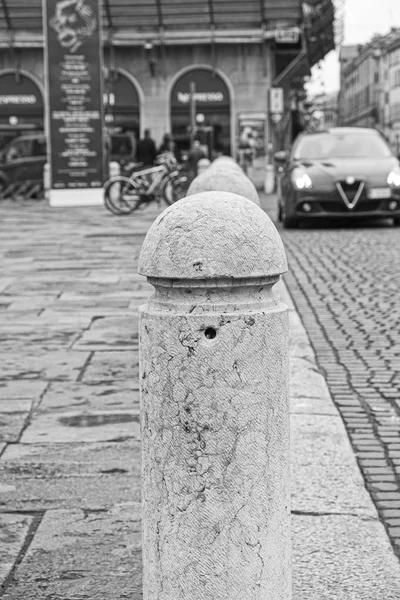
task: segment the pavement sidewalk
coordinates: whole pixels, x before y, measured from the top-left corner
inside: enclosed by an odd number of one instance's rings
[[[152,289],[136,272],[137,259],[144,236],[158,211],[152,208],[130,219],[112,217],[100,209],[52,210],[43,203],[20,205],[5,203],[0,205],[0,258],[3,268],[0,277],[0,359],[0,581],[3,585],[1,596],[8,600],[98,600],[141,599],[140,472],[137,311]],[[291,422],[293,565],[293,600],[387,600],[400,598],[400,567],[365,487],[343,425],[316,362],[309,340],[284,284],[278,284],[277,292],[290,308]]]

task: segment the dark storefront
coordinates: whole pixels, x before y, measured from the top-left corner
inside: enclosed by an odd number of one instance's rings
[[[171,124],[172,134],[176,142],[178,151],[183,152],[189,150],[191,139],[191,115],[192,107],[191,90],[194,85],[195,99],[196,127],[192,139],[197,139],[211,151],[211,158],[219,153],[230,154],[231,150],[231,106],[229,90],[222,78],[210,69],[199,68],[188,71],[177,80],[171,92]]]
[[[138,92],[135,86],[131,80],[119,71],[113,70],[106,81],[104,97],[105,111],[105,121],[109,135],[109,157],[120,162],[135,160],[137,140],[140,138],[140,100]]]
[[[23,134],[37,130],[42,132],[44,128],[44,115],[43,96],[41,91],[34,81],[25,75],[15,71],[0,74],[0,150],[10,141],[17,136]]]

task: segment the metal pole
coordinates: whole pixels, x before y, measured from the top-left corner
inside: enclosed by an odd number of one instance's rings
[[[190,82],[190,109],[191,131],[191,148],[193,145],[195,135],[196,123],[196,98],[195,100],[196,87],[195,82]]]

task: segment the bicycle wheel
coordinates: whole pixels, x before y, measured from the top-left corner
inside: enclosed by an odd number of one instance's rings
[[[177,201],[185,197],[187,192],[188,186],[188,178],[185,176],[178,177],[167,178],[163,184],[161,192],[162,197],[168,205],[171,205]]]
[[[140,203],[141,199],[141,191],[139,186],[129,178],[122,176],[118,176],[111,179],[106,183],[104,191],[104,202],[107,209],[114,214],[119,215],[128,215],[136,209]]]

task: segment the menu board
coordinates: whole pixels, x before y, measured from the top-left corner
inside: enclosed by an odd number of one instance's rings
[[[102,187],[104,180],[102,75],[102,53],[100,41],[100,0],[44,0],[44,19],[46,36],[47,90],[49,136],[50,140],[49,159],[51,166],[52,190],[95,188]]]

